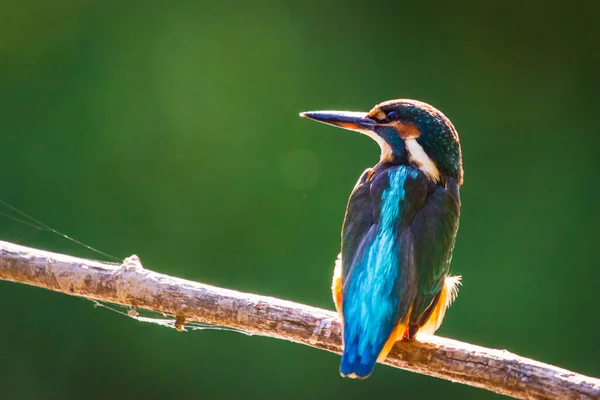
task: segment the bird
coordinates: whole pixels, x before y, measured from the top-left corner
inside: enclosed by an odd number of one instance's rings
[[[325,111],[301,112],[300,116],[326,124],[365,134],[377,142],[381,150],[379,163],[364,171],[353,188],[347,204],[341,235],[341,251],[335,263],[332,292],[336,309],[340,316],[343,347],[340,369],[341,377],[364,379],[370,376],[377,362],[385,360],[396,341],[416,339],[417,333],[432,334],[439,328],[447,309],[456,297],[461,276],[450,276],[449,270],[459,224],[460,210],[460,188],[463,182],[462,152],[457,131],[445,115],[429,104],[412,99],[396,99],[375,105],[369,112]]]

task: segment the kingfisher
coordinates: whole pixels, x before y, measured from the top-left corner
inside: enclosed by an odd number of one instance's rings
[[[370,375],[376,363],[385,359],[396,341],[415,339],[417,333],[433,334],[441,324],[447,309],[456,297],[460,276],[449,276],[449,269],[458,228],[460,211],[460,187],[463,182],[462,155],[457,131],[447,117],[433,106],[416,100],[400,99],[379,103],[368,112],[324,111],[303,112],[299,115],[323,123],[362,133],[376,141],[381,150],[379,162],[362,173],[351,193],[343,222],[341,251],[335,263],[332,290],[335,306],[341,318],[343,347],[340,369],[340,376],[363,379]]]

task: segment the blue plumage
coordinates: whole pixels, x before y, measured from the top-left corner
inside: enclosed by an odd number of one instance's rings
[[[348,266],[350,272],[344,285],[344,296],[342,308],[344,317],[344,336],[345,350],[342,358],[340,372],[345,375],[353,373],[359,376],[369,375],[374,366],[378,356],[398,321],[400,311],[398,294],[395,289],[402,284],[398,272],[400,245],[398,228],[402,223],[406,180],[416,178],[418,171],[410,167],[401,166],[384,171],[379,179],[387,179],[387,183],[380,196],[378,203],[380,219],[377,224],[372,225],[367,235],[362,238],[358,253]]]

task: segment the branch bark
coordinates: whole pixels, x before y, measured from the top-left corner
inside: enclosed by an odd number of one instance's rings
[[[177,328],[181,328],[185,322],[193,321],[232,328],[250,333],[291,341],[339,354],[341,350],[340,322],[336,313],[275,298],[239,292],[176,278],[144,269],[137,256],[131,256],[120,265],[68,256],[25,247],[0,240],[0,279],[32,285],[80,297],[146,309],[175,316]],[[397,343],[384,364],[403,369],[481,388],[517,398],[528,399],[600,399],[600,380],[519,356],[504,350],[489,349],[441,337],[433,336],[419,341]]]

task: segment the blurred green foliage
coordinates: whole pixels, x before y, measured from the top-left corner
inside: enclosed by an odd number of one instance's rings
[[[374,103],[394,98],[415,98],[436,105],[452,120],[461,135],[464,157],[463,215],[451,271],[463,275],[463,287],[438,334],[485,346],[501,348],[590,375],[600,376],[598,337],[598,229],[600,217],[598,98],[600,68],[598,2],[468,2],[360,2],[356,1],[252,2],[74,1],[2,0],[0,7],[0,198],[59,230],[120,258],[137,253],[147,268],[216,285],[332,308],[329,287],[347,197],[361,171],[377,161],[379,148],[364,136],[322,126],[298,118],[298,112],[311,109],[369,110]],[[338,376],[339,356],[286,342],[212,330],[182,334],[157,326],[135,322],[81,300],[25,286],[0,281],[0,399],[34,399],[296,398],[403,398],[488,399],[500,397],[484,391],[382,366],[366,382],[345,381]],[[0,239],[91,258],[101,257],[67,240],[1,217]]]

